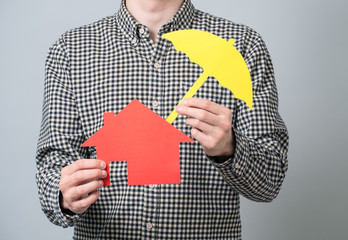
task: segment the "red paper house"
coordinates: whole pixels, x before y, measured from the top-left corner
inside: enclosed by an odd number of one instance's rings
[[[139,101],[135,99],[115,116],[114,113],[104,113],[104,126],[80,146],[84,147],[91,146],[96,146],[97,154],[97,158],[106,162],[107,166],[108,177],[104,181],[105,186],[110,186],[109,162],[114,161],[127,161],[128,183],[130,185],[167,184],[180,184],[180,163],[179,142],[193,142],[193,140],[174,127]]]

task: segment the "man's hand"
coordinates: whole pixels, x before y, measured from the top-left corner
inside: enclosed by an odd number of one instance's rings
[[[104,161],[93,159],[80,159],[70,165],[63,168],[61,172],[61,179],[59,184],[59,188],[61,192],[60,206],[61,206],[63,212],[71,211],[72,212],[78,214],[84,213],[92,203],[93,203],[99,198],[100,194],[98,190],[100,188],[103,186],[103,182],[100,178],[104,178],[108,175],[105,170],[106,165]]]
[[[207,155],[220,158],[221,159],[227,159],[233,155],[235,150],[235,136],[231,126],[232,122],[232,114],[231,110],[208,100],[195,98],[185,98],[182,102],[176,109],[179,114],[187,116],[186,123],[187,125],[192,127],[191,134],[202,146]]]

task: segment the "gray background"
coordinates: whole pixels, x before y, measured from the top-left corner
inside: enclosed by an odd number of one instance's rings
[[[279,197],[271,203],[256,203],[243,198],[241,207],[243,239],[247,240],[342,239],[348,239],[348,198],[347,175],[348,171],[347,136],[347,74],[348,60],[347,43],[348,39],[347,20],[348,0],[295,0],[291,1],[269,0],[245,0],[241,1],[227,0],[193,0],[194,7],[252,27],[263,36],[273,59],[279,93],[280,112],[288,127],[290,134],[289,170]],[[71,239],[72,229],[65,229],[55,226],[48,221],[40,209],[35,180],[35,152],[41,117],[44,71],[44,63],[48,49],[58,38],[66,30],[86,24],[115,13],[119,9],[120,0],[30,0],[1,0],[0,7],[0,98],[1,158],[0,239]]]

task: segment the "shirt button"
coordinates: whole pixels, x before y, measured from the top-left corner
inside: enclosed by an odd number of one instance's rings
[[[154,65],[154,67],[157,71],[160,67],[160,65],[157,61]]]
[[[137,38],[134,37],[132,40],[132,44],[135,45],[137,42],[138,41]]]
[[[139,31],[140,34],[144,34],[145,33],[145,29],[144,28],[140,28]]]
[[[235,166],[236,169],[239,169],[240,167],[239,163],[236,163]]]
[[[151,189],[153,189],[157,186],[155,185],[149,185],[150,190]]]
[[[146,227],[148,230],[152,229],[153,225],[151,222],[148,222],[146,225]]]
[[[152,106],[156,108],[157,107],[159,106],[159,102],[157,100],[153,100],[152,102]]]

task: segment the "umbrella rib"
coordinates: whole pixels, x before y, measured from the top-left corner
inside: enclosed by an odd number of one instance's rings
[[[177,106],[181,104],[183,100],[183,99],[188,98],[194,97],[193,96],[203,84],[209,76],[209,75],[205,70],[201,75],[196,81],[193,85],[181,100]],[[178,115],[178,114],[175,109],[171,113],[166,120],[168,122],[171,124],[175,120]]]

